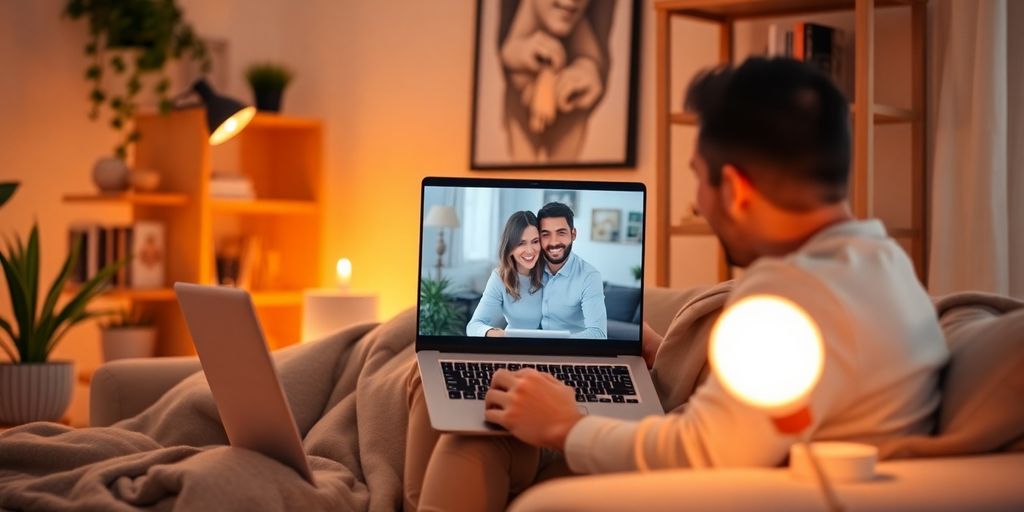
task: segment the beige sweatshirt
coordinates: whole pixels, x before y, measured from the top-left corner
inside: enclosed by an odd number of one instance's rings
[[[813,422],[805,433],[818,440],[844,440],[873,443],[893,436],[930,433],[939,399],[938,374],[949,355],[931,301],[916,278],[908,257],[877,220],[843,222],[816,234],[797,251],[782,258],[760,258],[737,283],[728,303],[734,303],[746,296],[767,293],[783,296],[802,306],[818,322],[826,348],[822,378],[809,399]],[[565,452],[570,468],[577,474],[682,467],[774,466],[782,463],[797,438],[779,433],[766,413],[731,398],[713,372],[686,405],[662,417],[649,417],[637,423],[589,415],[577,423],[567,438]]]

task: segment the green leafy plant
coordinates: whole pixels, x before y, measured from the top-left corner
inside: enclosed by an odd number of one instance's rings
[[[0,338],[0,345],[11,361],[22,364],[46,362],[50,353],[71,328],[84,321],[107,313],[86,310],[88,303],[106,288],[115,274],[128,260],[122,260],[108,265],[80,287],[68,302],[58,309],[57,302],[74,269],[81,247],[80,239],[76,239],[69,254],[40,307],[39,279],[40,255],[38,226],[34,224],[26,244],[18,236],[12,244],[9,240],[5,251],[0,251],[0,261],[6,280],[14,317],[14,325],[7,319],[0,316],[0,329],[8,339]]]
[[[152,315],[148,313],[133,303],[130,308],[121,307],[110,315],[109,320],[102,325],[102,329],[127,329],[134,328],[149,327],[153,325],[153,320]]]
[[[128,146],[139,139],[139,133],[136,129],[126,130],[128,122],[136,113],[136,95],[143,89],[142,76],[155,73],[160,76],[153,87],[159,98],[159,106],[162,113],[169,112],[173,104],[169,96],[170,81],[163,69],[169,60],[187,55],[198,61],[203,72],[210,70],[210,62],[205,44],[196,35],[191,26],[183,21],[182,12],[173,0],[68,0],[63,13],[74,20],[85,18],[88,23],[90,36],[84,51],[92,60],[85,72],[85,79],[91,84],[90,99],[92,105],[89,117],[94,120],[99,118],[101,109],[105,103],[111,111],[110,127],[125,135],[115,149],[115,155],[125,159]],[[124,82],[123,91],[112,93],[105,89],[103,79],[109,73]],[[137,50],[127,61],[124,52],[108,52],[118,48],[133,48]]]
[[[437,280],[426,278],[421,281],[420,292],[419,315],[420,335],[452,335],[456,336],[464,334],[465,324],[464,314],[456,307],[448,291],[449,281],[444,278]]]
[[[0,207],[2,207],[13,195],[19,186],[19,182],[5,182],[0,184]]]
[[[246,71],[246,78],[251,87],[255,90],[283,90],[291,80],[293,76],[292,72],[283,66],[267,62],[250,65]]]
[[[630,268],[635,279],[635,280],[640,281],[643,277],[643,269],[642,265],[637,265]]]

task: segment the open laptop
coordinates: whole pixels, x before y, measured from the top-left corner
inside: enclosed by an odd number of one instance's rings
[[[247,292],[241,289],[190,284],[178,282],[174,288],[231,446],[254,450],[293,468],[305,479],[316,485],[302,446],[297,426],[274,367],[251,298]]]
[[[530,368],[549,373],[575,389],[577,406],[582,413],[629,419],[663,413],[642,354],[643,281],[635,278],[634,267],[643,267],[646,188],[641,183],[440,178],[424,178],[421,188],[420,271],[416,352],[431,424],[437,431],[473,434],[498,434],[504,430],[484,420],[484,398],[494,370]],[[492,290],[479,289],[491,276],[465,276],[467,270],[475,268],[494,269],[498,266],[499,242],[507,221],[514,212],[528,210],[536,215],[543,205],[554,202],[565,204],[572,213],[576,236],[571,245],[551,253],[563,263],[553,274],[546,258],[538,258],[537,264],[546,266],[538,314],[530,310],[509,320],[493,306],[504,285],[497,279]],[[460,297],[439,310],[454,311],[454,322],[438,322],[438,304],[424,299],[425,282],[439,278],[449,280],[449,293]],[[435,252],[438,228],[423,222],[441,207],[459,219],[459,228],[445,230],[440,239],[448,238],[449,254]],[[494,328],[503,331],[505,337],[486,337],[482,334]]]

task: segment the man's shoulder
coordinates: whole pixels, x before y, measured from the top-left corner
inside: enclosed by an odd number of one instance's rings
[[[583,276],[588,276],[595,275],[600,278],[600,273],[595,267],[580,256],[576,254],[573,254],[575,261],[574,263],[576,267],[575,272]]]

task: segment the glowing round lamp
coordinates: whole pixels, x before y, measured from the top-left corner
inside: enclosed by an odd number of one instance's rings
[[[801,434],[813,421],[807,400],[821,377],[824,364],[824,350],[822,336],[817,324],[802,307],[784,298],[770,295],[756,295],[742,299],[725,310],[712,329],[709,356],[712,367],[728,393],[743,402],[762,410],[771,417],[778,431],[791,435]],[[836,511],[843,509],[813,448],[804,441],[798,444],[817,478],[829,510]]]
[[[213,89],[203,78],[195,82],[192,88],[201,98],[206,110],[206,117],[209,133],[209,144],[218,145],[232,138],[248,125],[255,115],[256,111],[254,107],[246,105],[232,98],[218,94]]]
[[[812,318],[800,307],[791,301],[777,296],[759,295],[743,299],[731,306],[720,316],[711,333],[710,354],[711,365],[729,393],[741,401],[765,411],[782,433],[797,433],[810,425],[812,418],[806,401],[821,376],[824,363],[824,354],[820,330]]]

